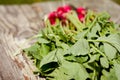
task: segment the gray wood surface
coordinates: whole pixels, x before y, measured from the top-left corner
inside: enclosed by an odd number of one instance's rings
[[[52,2],[36,3],[29,5],[0,5],[0,80],[38,80],[38,77],[34,75],[33,75],[32,71],[35,70],[35,67],[33,66],[31,61],[21,52],[22,48],[25,48],[29,46],[31,44],[27,42],[24,44],[27,39],[32,36],[38,33],[39,30],[43,28],[43,25],[42,20],[47,13],[56,9],[57,7],[58,6],[66,4],[70,4],[75,6],[76,7],[81,6],[85,7],[89,9],[95,10],[99,12],[102,11],[106,11],[111,14],[112,18],[113,21],[117,23],[120,23],[120,13],[119,15],[120,10],[120,6],[108,0],[68,0],[65,2]],[[17,53],[19,53],[18,55],[14,55]],[[42,78],[41,80],[43,80]]]

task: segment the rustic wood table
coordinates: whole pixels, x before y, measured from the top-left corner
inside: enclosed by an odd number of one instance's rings
[[[29,45],[28,43],[24,44],[25,41],[30,37],[38,33],[39,30],[43,28],[42,20],[47,13],[56,9],[57,7],[58,6],[66,4],[70,4],[75,6],[76,7],[81,6],[85,7],[89,9],[95,10],[99,12],[100,11],[106,11],[111,14],[112,18],[113,21],[117,23],[120,23],[120,13],[119,15],[120,10],[120,6],[114,3],[109,0],[84,0],[86,1],[80,0],[67,0],[65,3],[61,2],[52,2],[36,3],[29,5],[0,5],[0,80],[38,80],[38,77],[34,75],[33,75],[32,71],[35,69],[34,66],[31,65],[31,61],[27,58],[26,58],[24,54],[21,53],[22,48],[28,47]],[[18,54],[16,56],[16,53],[20,53]],[[41,78],[41,80],[45,80],[43,79]]]

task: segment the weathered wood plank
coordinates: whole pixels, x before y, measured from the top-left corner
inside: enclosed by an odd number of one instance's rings
[[[76,6],[74,7],[82,6],[87,7],[87,8],[99,11],[105,11],[109,12],[112,16],[112,18],[116,23],[120,23],[120,14],[119,16],[120,6],[110,1],[106,0],[85,0],[84,2],[81,0],[68,0],[64,3],[60,2],[53,2],[37,3],[30,5],[11,5],[13,6],[8,5],[4,6],[5,5],[0,5],[0,80],[38,80],[38,77],[34,76],[32,72],[35,68],[32,64],[32,63],[29,59],[25,57],[25,55],[21,53],[22,47],[23,48],[29,46],[29,43],[24,44],[24,43],[27,39],[28,38],[38,33],[39,29],[40,29],[43,27],[42,20],[47,13],[56,9],[56,7],[60,6],[64,4],[70,4]],[[16,53],[20,53],[19,55],[13,55]]]
[[[1,46],[3,45],[0,45],[0,50],[1,48],[0,53],[1,53],[0,58],[0,80],[23,80],[24,78],[22,75],[22,73],[20,73],[20,70],[11,58],[6,54],[6,50]]]
[[[25,60],[24,56],[21,54],[17,56],[14,56],[14,53],[21,48],[20,47],[20,46],[22,42],[22,39],[26,37],[27,34],[27,37],[29,37],[33,35],[32,30],[28,28],[30,28],[30,23],[31,23],[26,16],[26,14],[22,11],[21,7],[25,7],[27,11],[27,8],[25,4],[24,6],[0,6],[0,11],[5,10],[2,12],[0,12],[0,31],[1,29],[0,36],[0,43],[1,41],[0,46],[1,46],[0,49],[0,73],[1,73],[0,75],[2,80],[37,80],[37,78],[33,75],[32,70],[33,72],[32,66],[30,66],[30,62],[27,60]],[[34,13],[31,13],[32,11],[31,12],[29,11],[31,15]],[[4,7],[4,9],[2,8]],[[26,35],[24,35],[25,33]]]

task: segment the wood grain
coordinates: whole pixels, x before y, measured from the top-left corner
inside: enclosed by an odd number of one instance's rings
[[[32,63],[21,51],[22,49],[27,47],[31,44],[30,42],[26,42],[26,44],[24,44],[27,39],[32,36],[38,33],[39,30],[43,28],[43,19],[45,15],[49,12],[54,10],[59,6],[65,4],[70,4],[76,6],[74,7],[83,6],[91,9],[99,11],[97,12],[106,11],[111,14],[112,18],[113,21],[117,23],[120,23],[120,17],[119,13],[120,9],[120,6],[108,0],[84,0],[86,1],[78,0],[68,0],[64,3],[60,2],[51,2],[37,3],[29,5],[0,5],[0,80],[38,80],[38,77],[32,74],[34,73],[32,73],[35,69],[35,68]],[[18,55],[14,55],[17,53],[19,53]],[[41,78],[41,80],[45,80],[43,79]]]

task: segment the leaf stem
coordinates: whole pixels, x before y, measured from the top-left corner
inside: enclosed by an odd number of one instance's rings
[[[93,73],[92,80],[95,80],[95,76],[96,72],[94,69]]]
[[[77,29],[77,30],[81,32],[83,27],[84,27],[84,24],[81,23],[78,18],[75,12],[73,11],[71,11],[71,12],[67,14],[67,18],[74,24]]]
[[[93,45],[91,44],[90,46],[95,50],[100,53],[103,57],[106,57],[106,55],[101,51]]]
[[[106,42],[109,43],[107,41],[103,40],[86,40],[89,42]]]
[[[97,20],[98,16],[97,15],[89,27],[84,36],[88,35],[87,34],[91,29]]]

